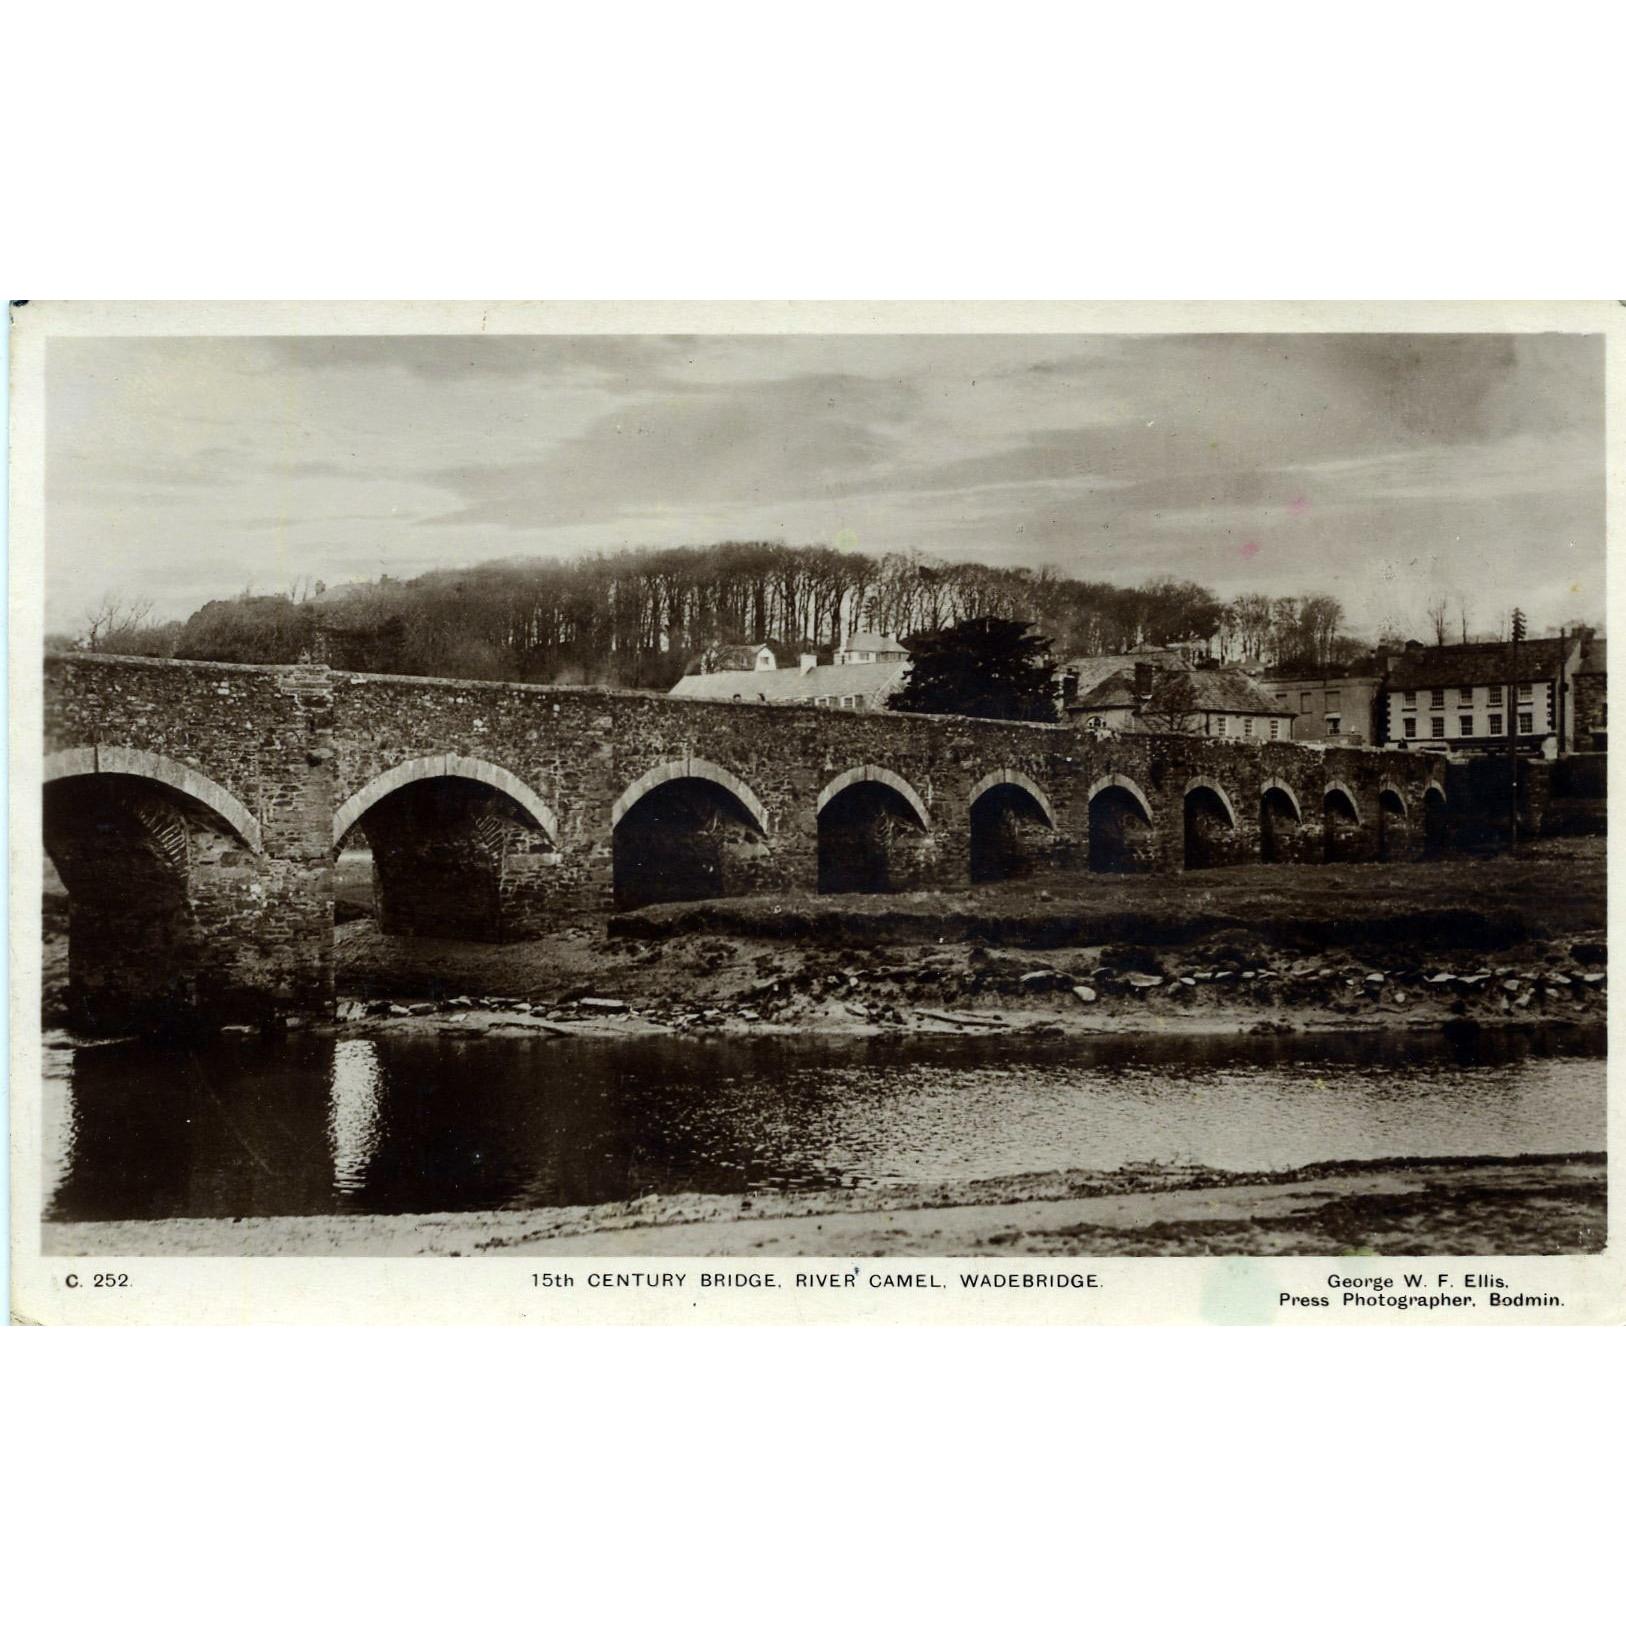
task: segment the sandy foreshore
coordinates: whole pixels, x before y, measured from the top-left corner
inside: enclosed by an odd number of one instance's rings
[[[1604,1157],[1594,1156],[1415,1160],[1330,1164],[1265,1176],[1176,1168],[1037,1175],[919,1187],[757,1194],[748,1197],[672,1196],[590,1207],[476,1213],[159,1220],[44,1224],[43,1252],[70,1257],[233,1256],[467,1257],[500,1253],[578,1257],[827,1257],[1012,1255],[1137,1256],[1264,1255],[1458,1255],[1561,1254],[1599,1251],[1606,1236]]]

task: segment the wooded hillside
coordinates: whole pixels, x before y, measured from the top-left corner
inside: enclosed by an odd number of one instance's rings
[[[570,561],[516,560],[328,589],[318,582],[302,595],[250,596],[210,602],[184,622],[130,626],[127,612],[89,627],[80,647],[215,660],[277,662],[322,657],[347,670],[668,688],[702,650],[715,643],[776,640],[794,647],[833,648],[847,631],[918,634],[984,615],[1034,622],[1062,660],[1220,634],[1226,655],[1324,661],[1336,657],[1342,611],[1336,600],[1242,597],[1228,605],[1200,584],[1161,577],[1134,588],[1071,578],[1051,570],[936,561],[916,554],[875,555],[774,542],[730,541],[707,546],[633,550]]]

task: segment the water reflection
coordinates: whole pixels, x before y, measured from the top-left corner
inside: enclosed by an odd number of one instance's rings
[[[335,1190],[354,1193],[363,1190],[367,1168],[378,1144],[382,1074],[376,1046],[372,1040],[338,1040],[333,1048],[328,1127]]]
[[[65,1219],[355,1212],[423,1212],[593,1204],[650,1194],[903,1183],[1182,1160],[1240,1170],[1291,1167],[1325,1159],[1602,1150],[1605,1138],[1602,1028],[1526,1033],[1115,1036],[1046,1041],[557,1041],[453,1037],[219,1042],[185,1052],[124,1045],[47,1051],[46,1184],[52,1217]]]

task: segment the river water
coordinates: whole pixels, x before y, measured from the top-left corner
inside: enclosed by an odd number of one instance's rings
[[[1291,1035],[1125,1035],[1055,1038],[608,1040],[424,1037],[233,1039],[176,1051],[136,1043],[75,1047],[52,1035],[44,1090],[47,1215],[64,1220],[353,1213],[443,1212],[603,1203],[654,1193],[722,1193],[926,1182],[1150,1163],[1193,1163],[1239,1171],[1282,1169],[1331,1159],[1602,1151],[1605,1143],[1604,1029]]]

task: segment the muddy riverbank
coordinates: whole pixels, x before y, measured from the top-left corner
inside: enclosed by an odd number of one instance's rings
[[[1536,844],[1516,858],[1396,865],[1254,866],[1167,876],[1073,875],[946,894],[757,897],[674,905],[568,922],[534,940],[497,944],[381,935],[370,915],[371,883],[365,863],[341,866],[335,946],[338,1029],[592,1034],[1104,1032],[1140,1028],[1288,1031],[1347,1026],[1430,1027],[1457,1020],[1486,1024],[1601,1020],[1606,1003],[1605,848],[1601,838],[1570,838]],[[67,971],[61,909],[47,911],[46,1024],[57,1020]]]
[[[837,949],[801,944],[760,945],[706,934],[676,942],[608,941],[585,929],[519,945],[472,945],[385,938],[361,923],[340,929],[341,1027],[356,1034],[378,1029],[529,1033],[966,1033],[1104,1032],[1140,1028],[1288,1031],[1357,1026],[1432,1027],[1457,1020],[1487,1024],[1601,1020],[1606,1005],[1607,974],[1592,943],[1530,946],[1493,955],[1462,951],[1434,956],[1272,953],[1248,941],[1220,941],[1177,953],[1133,947],[1008,951],[975,944]]]
[[[534,942],[493,945],[383,937],[364,916],[338,930],[337,974],[347,1021],[595,1031],[969,1032],[1097,1031],[1170,1025],[1227,1029],[1595,1020],[1603,1014],[1606,990],[1604,843],[1596,838],[1550,842],[1520,858],[1409,865],[1262,866],[1170,876],[1072,876],[946,895],[767,897],[668,905],[569,926]]]

